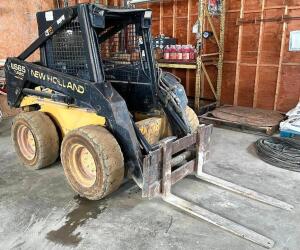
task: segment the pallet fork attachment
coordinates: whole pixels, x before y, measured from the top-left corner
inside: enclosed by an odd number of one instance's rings
[[[293,206],[289,204],[271,197],[243,187],[210,175],[203,172],[203,166],[208,158],[210,138],[212,131],[212,125],[209,126],[201,125],[195,133],[187,136],[178,140],[174,140],[174,138],[165,139],[159,149],[146,156],[144,160],[144,175],[143,196],[150,198],[160,196],[165,202],[178,208],[189,214],[206,221],[238,236],[245,239],[267,248],[272,248],[274,245],[274,241],[258,233],[221,216],[207,210],[193,203],[183,199],[171,193],[171,186],[188,175],[194,174],[199,179],[244,196],[264,203],[276,207],[286,210],[292,210]],[[179,159],[185,159],[182,166],[178,166]],[[196,148],[196,152],[192,152],[184,149],[191,149]],[[174,165],[178,168],[174,170]]]

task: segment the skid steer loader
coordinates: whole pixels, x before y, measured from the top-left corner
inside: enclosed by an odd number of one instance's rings
[[[5,69],[8,93],[8,104],[13,107],[22,107],[23,112],[16,117],[12,126],[12,137],[17,154],[25,166],[31,169],[38,169],[51,165],[60,156],[66,177],[72,188],[81,196],[92,200],[101,199],[117,189],[122,183],[124,176],[131,177],[142,190],[143,197],[150,198],[160,196],[168,203],[244,238],[266,247],[270,247],[274,244],[272,240],[171,194],[171,186],[188,175],[195,174],[198,178],[265,203],[289,210],[292,206],[283,202],[203,173],[202,168],[208,156],[208,149],[212,127],[199,124],[197,116],[192,109],[187,106],[187,98],[179,78],[158,68],[153,55],[151,36],[151,9],[117,9],[95,4],[78,4],[80,5],[37,13],[39,36],[20,56],[6,59]],[[38,49],[40,53],[40,62],[34,63],[25,60]]]

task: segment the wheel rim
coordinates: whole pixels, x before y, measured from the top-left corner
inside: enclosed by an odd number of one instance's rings
[[[26,126],[24,125],[20,125],[17,130],[17,140],[20,151],[24,157],[28,160],[33,160],[36,154],[36,145],[35,140],[33,134],[30,129]]]
[[[95,161],[92,155],[88,149],[84,146],[80,144],[75,144],[71,146],[70,151],[70,164],[71,170],[79,183],[84,186],[86,187],[90,187],[95,183],[96,179],[96,170],[97,172]]]

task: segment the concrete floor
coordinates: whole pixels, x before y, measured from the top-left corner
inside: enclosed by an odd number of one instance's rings
[[[78,198],[70,188],[65,180],[61,164],[58,162],[52,167],[38,171],[31,171],[24,168],[18,161],[10,140],[10,121],[5,121],[0,124],[0,249],[190,249],[224,249],[228,250],[255,249],[265,249],[259,246],[228,233],[210,224],[190,216],[157,199],[151,201],[142,199],[140,190],[131,182],[124,184],[120,190],[102,201],[92,202]],[[291,212],[285,211],[244,198],[203,182],[199,182],[192,177],[188,177],[177,184],[173,189],[174,193],[221,215],[248,227],[276,241],[274,249],[296,250],[300,249],[300,174],[273,167],[259,160],[255,155],[252,144],[259,136],[240,133],[216,128],[213,133],[210,162],[205,166],[205,171],[214,175],[278,198],[295,205],[295,209]]]

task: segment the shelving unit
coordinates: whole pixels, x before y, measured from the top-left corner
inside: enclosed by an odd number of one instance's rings
[[[203,34],[207,23],[213,34],[214,39],[218,47],[218,51],[214,53],[205,54],[204,51],[206,40],[201,34],[200,38],[197,41],[197,47],[198,51],[197,64],[196,83],[195,88],[195,101],[194,105],[197,112],[200,112],[201,104],[200,100],[204,97],[204,85],[205,81],[207,81],[213,94],[216,101],[216,106],[220,105],[221,94],[222,76],[223,70],[224,48],[225,22],[226,0],[222,0],[222,5],[221,12],[219,16],[220,28],[219,34],[217,34],[217,30],[212,20],[213,16],[209,12],[207,6],[207,0],[199,0],[199,13],[198,18],[199,28],[198,33]],[[214,58],[216,63],[210,63],[210,65],[215,65],[217,68],[217,81],[218,82],[214,83],[208,73],[206,66],[209,65],[204,61],[207,61],[207,58]]]
[[[196,60],[188,61],[176,61],[161,59],[159,59],[158,62],[159,67],[164,68],[182,69],[196,69]]]
[[[194,108],[199,114],[200,110],[206,110],[206,106],[212,107],[215,103],[219,107],[221,96],[221,90],[223,67],[224,40],[225,20],[225,16],[226,0],[222,0],[222,10],[218,17],[220,25],[220,32],[215,26],[212,14],[209,13],[208,8],[208,0],[199,0],[199,5],[197,18],[199,23],[200,23],[198,33],[201,35],[197,41],[197,46],[198,58],[193,62],[175,62],[163,60],[158,60],[158,65],[162,68],[168,68],[173,70],[178,69],[187,69],[186,77],[187,85],[187,89],[190,90],[193,85],[188,82],[191,78],[189,70],[196,70],[196,76],[194,100]],[[205,53],[205,47],[206,40],[202,36],[204,30],[205,32],[204,26],[213,33],[214,42],[217,44],[218,50],[212,53]],[[192,0],[187,0],[187,43],[190,43],[192,31],[191,29],[192,25],[191,13],[192,5]],[[173,18],[172,34],[168,34],[176,37],[177,33],[176,29],[178,28],[176,20],[177,14],[177,6],[178,2],[174,0],[173,7],[173,12],[172,16],[165,16],[165,18]],[[149,3],[158,3],[160,14],[159,19],[160,21],[158,29],[161,34],[163,30],[163,1],[146,1]],[[217,67],[217,81],[213,82],[206,67],[212,65]],[[208,83],[215,99],[207,98],[204,94],[204,84]],[[212,99],[207,106],[207,99]]]
[[[159,67],[164,68],[182,69],[197,69],[197,65],[196,64],[192,64],[178,63],[170,63],[164,62],[160,62],[158,63]]]

